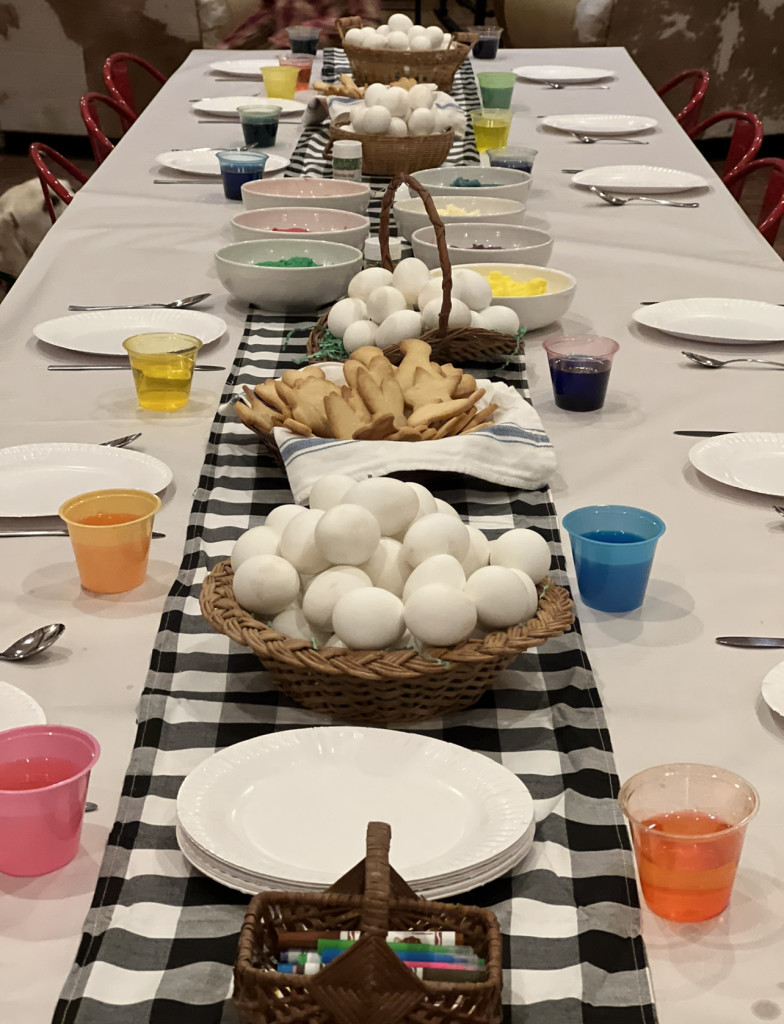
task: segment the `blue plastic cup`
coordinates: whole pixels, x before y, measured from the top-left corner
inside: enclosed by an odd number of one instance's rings
[[[491,166],[506,167],[520,170],[531,173],[537,150],[529,147],[507,147],[502,149],[489,149],[487,153]]]
[[[610,613],[625,613],[639,608],[643,602],[657,542],[666,530],[664,522],[655,514],[638,508],[619,505],[595,505],[574,510],[563,517],[563,526],[569,535],[575,565],[580,596],[586,605],[597,610]]]
[[[225,198],[232,200],[242,200],[241,185],[246,182],[261,179],[263,175],[264,168],[268,155],[260,152],[221,151],[216,154],[219,162]]]

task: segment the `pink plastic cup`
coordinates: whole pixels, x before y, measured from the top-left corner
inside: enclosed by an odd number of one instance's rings
[[[67,726],[34,725],[0,731],[0,872],[15,876],[38,876],[57,870],[72,861],[79,848],[90,771],[100,754],[100,745],[89,733]]]

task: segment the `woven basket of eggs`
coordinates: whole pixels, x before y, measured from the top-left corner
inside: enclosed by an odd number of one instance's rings
[[[417,180],[402,172],[391,180],[382,201],[379,226],[379,238],[383,269],[392,273],[393,267],[389,251],[389,220],[395,192],[403,183],[420,196],[434,228],[442,276],[434,291],[442,298],[436,326],[415,330],[416,322],[412,316],[412,325],[401,338],[416,336],[427,342],[432,348],[431,360],[441,363],[481,362],[496,361],[522,350],[522,333],[516,316],[510,311],[513,330],[508,333],[471,326],[470,310],[465,310],[465,303],[452,302],[453,278],[446,241],[444,226],[429,193]],[[322,316],[309,334],[306,350],[312,362],[335,359],[334,344],[325,347],[330,311]],[[380,345],[389,361],[398,364],[404,356],[399,343]],[[436,319],[432,310],[421,310],[420,324],[431,315]],[[454,325],[459,313],[464,315],[465,322],[459,326]],[[486,291],[490,295],[489,285],[485,285]],[[494,311],[502,307],[492,307]]]
[[[336,27],[357,84],[361,86],[377,82],[388,84],[406,76],[415,78],[419,82],[435,82],[439,89],[446,92],[451,90],[455,73],[469,54],[471,47],[479,37],[468,33],[457,33],[452,35],[445,48],[443,31],[437,49],[432,46],[432,35],[426,46],[415,41],[407,32],[414,27],[407,15],[393,14],[389,22],[388,43],[382,48],[367,44],[367,35],[374,30],[364,29],[361,17],[345,17],[336,20]],[[408,26],[405,32],[395,32],[396,19],[404,19]],[[405,34],[406,40],[395,37]]]

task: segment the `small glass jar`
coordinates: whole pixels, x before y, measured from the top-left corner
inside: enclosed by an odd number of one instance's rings
[[[360,183],[362,176],[362,142],[353,140],[337,140],[333,143],[332,156],[333,179],[355,181]]]
[[[364,247],[364,268],[382,266],[382,261],[379,238],[375,236],[371,236],[366,239]],[[390,237],[389,242],[390,258],[393,264],[397,264],[402,257],[402,239],[395,237]]]

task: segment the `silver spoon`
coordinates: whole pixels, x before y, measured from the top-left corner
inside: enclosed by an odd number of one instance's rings
[[[157,308],[180,309],[189,308],[201,302],[210,297],[210,293],[201,293],[166,303],[140,303],[120,305],[80,305],[72,304],[67,307],[71,311],[79,311],[137,309]]]
[[[687,351],[681,351],[684,356],[703,367],[712,368],[721,368],[731,363],[744,362],[748,362],[784,368],[784,362],[745,357],[740,357],[726,360],[722,360],[696,353]]]
[[[684,202],[661,199],[643,195],[632,195],[624,196],[612,195],[595,186],[589,186],[589,190],[607,203],[614,206],[625,206],[628,202],[639,201],[650,202],[660,205],[689,208],[699,207],[699,202]]]
[[[784,517],[784,506],[776,505],[772,506],[772,507],[775,512],[781,516]]]
[[[600,142],[611,142],[646,145],[650,143],[646,140],[640,140],[628,138],[603,137],[598,138],[575,131],[568,132],[576,138],[579,142],[589,144]]]
[[[582,85],[582,83],[570,83],[570,86],[557,82],[551,81],[547,81],[543,84],[549,88],[559,90],[572,86],[573,87],[580,87],[586,89],[609,89],[610,85]]]
[[[22,637],[9,646],[6,650],[0,653],[0,659],[11,661],[23,660],[38,654],[54,643],[62,634],[65,629],[65,624],[56,623],[41,627]]]

